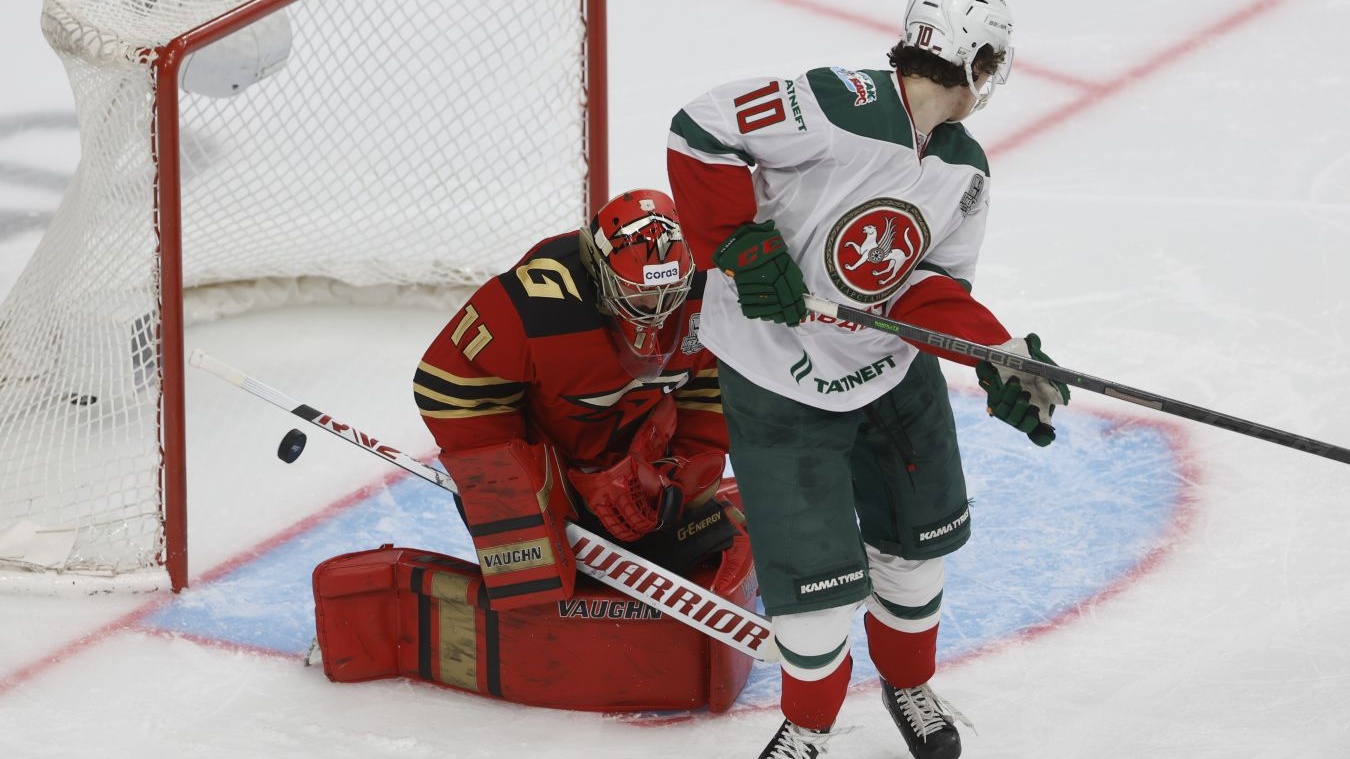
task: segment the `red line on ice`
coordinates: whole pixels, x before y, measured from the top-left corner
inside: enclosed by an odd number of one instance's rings
[[[1030,62],[1019,56],[1015,63],[1016,72],[1060,84],[1081,91],[1080,95],[989,146],[987,152],[994,155],[1015,149],[1125,91],[1131,86],[1146,80],[1206,45],[1213,43],[1293,0],[1257,0],[1238,9],[1156,53],[1109,81],[1096,83],[1080,79],[1060,70],[1042,67]],[[902,30],[899,22],[837,8],[819,0],[771,0],[779,5],[788,6],[837,21],[862,27],[870,31],[887,33],[898,38]]]
[[[157,628],[140,626],[141,621],[171,603],[178,596],[168,593],[157,593],[150,601],[129,613],[92,631],[27,665],[0,677],[0,696],[26,681],[119,633],[134,632],[171,637],[182,637],[219,648],[277,655],[281,653],[257,647],[210,639],[200,636],[168,632]],[[253,546],[248,548],[190,580],[188,588],[209,584],[267,552],[309,531],[340,513],[368,499],[374,493],[407,476],[405,472],[393,471],[378,482],[362,487]]]

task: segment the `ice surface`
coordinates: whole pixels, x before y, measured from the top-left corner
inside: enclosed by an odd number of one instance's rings
[[[1016,332],[1037,331],[1056,360],[1074,369],[1340,445],[1350,445],[1350,304],[1350,117],[1338,33],[1350,23],[1350,5],[1340,0],[1144,1],[1102,9],[1093,3],[1015,1],[1017,60],[1012,80],[969,125],[991,151],[995,207],[975,292]],[[1080,392],[1058,418],[1066,437],[1042,452],[981,415],[969,371],[949,365],[975,507],[975,538],[952,561],[937,688],[977,723],[964,737],[969,758],[1350,757],[1350,550],[1350,466]],[[529,709],[402,680],[337,686],[299,663],[307,637],[305,576],[319,558],[387,540],[455,553],[456,523],[435,491],[320,433],[292,466],[276,460],[275,446],[294,419],[198,371],[189,374],[193,588],[178,598],[121,596],[63,599],[0,597],[0,754],[17,757],[507,757],[755,756],[778,724],[772,669],[762,667],[731,714],[658,720]],[[902,4],[893,0],[623,0],[611,3],[612,187],[664,186],[665,124],[682,103],[719,82],[756,74],[794,75],[817,65],[883,66]],[[425,310],[309,308],[257,313],[193,328],[187,347],[200,347],[419,456],[432,451],[407,392],[412,367],[446,316]],[[39,0],[14,0],[0,10],[0,45],[10,75],[0,79],[0,293],[9,287],[36,241],[78,156],[65,74],[37,32]],[[835,754],[864,758],[903,755],[865,670],[845,705]],[[347,398],[337,377],[359,372],[375,391]],[[367,339],[376,349],[346,355],[345,341]]]

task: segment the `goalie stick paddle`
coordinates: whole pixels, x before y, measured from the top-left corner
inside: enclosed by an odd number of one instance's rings
[[[809,310],[828,317],[842,319],[867,327],[890,333],[907,340],[932,346],[1049,379],[1170,414],[1217,427],[1343,463],[1350,463],[1350,449],[1326,443],[1141,390],[1076,372],[1069,369],[880,316],[808,294],[804,301]]]
[[[574,523],[567,523],[566,531],[579,571],[694,628],[736,650],[762,661],[777,661],[779,653],[767,619]],[[388,444],[251,377],[197,348],[190,356],[189,363],[227,381],[266,401],[455,495],[458,491],[449,475],[431,467]]]

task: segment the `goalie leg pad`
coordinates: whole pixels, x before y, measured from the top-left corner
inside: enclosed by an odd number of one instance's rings
[[[313,574],[317,640],[323,655],[323,667],[326,677],[336,682],[356,682],[398,676],[400,672],[397,656],[399,644],[399,600],[395,588],[394,567],[399,551],[388,545],[380,549],[342,555],[319,563]]]
[[[755,611],[758,588],[749,538],[741,524],[733,522],[735,535],[729,548],[723,552],[721,561],[709,585],[710,589],[745,609]],[[710,641],[708,662],[709,680],[708,708],[715,713],[727,711],[734,703],[747,680],[755,659],[726,645]]]
[[[612,589],[582,578],[574,598],[500,612],[490,609],[481,575],[473,563],[429,552],[388,546],[341,556],[322,562],[314,572],[316,621],[325,674],[334,682],[352,682],[400,676],[526,705],[583,710],[617,712],[709,708],[716,712],[728,709],[746,683],[752,660],[690,627]],[[728,551],[720,567],[703,569],[694,579],[751,609],[755,586],[747,542]]]
[[[576,578],[575,560],[566,537],[565,519],[574,513],[567,495],[563,471],[555,453],[547,445],[514,440],[507,443],[481,447],[441,457],[448,471],[459,486],[463,514],[482,568],[483,580],[492,608],[498,611],[571,598]]]

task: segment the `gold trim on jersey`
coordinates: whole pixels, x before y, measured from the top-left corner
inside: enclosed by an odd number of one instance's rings
[[[527,384],[495,377],[462,377],[424,362],[420,362],[413,386],[416,403],[423,418],[452,419],[511,413],[523,408]]]
[[[478,409],[427,411],[423,409],[420,413],[422,417],[440,419],[453,419],[478,417],[510,413],[514,413],[519,409],[507,407],[489,407]]]
[[[518,406],[525,395],[524,389],[510,395],[495,397],[480,397],[471,399],[453,396],[432,390],[418,383],[414,383],[414,390],[416,394],[431,400],[463,408],[470,409],[488,404],[507,406]]]
[[[721,394],[720,388],[714,387],[709,388],[697,388],[676,390],[674,394],[676,398],[689,397],[694,396],[708,398],[720,398]]]
[[[675,405],[677,409],[705,411],[719,414],[723,414],[723,406],[721,402],[713,403],[698,402],[692,401],[686,402],[676,401]]]
[[[424,362],[419,362],[418,368],[440,378],[459,385],[476,386],[511,384],[523,384],[515,381],[494,377],[462,377]]]

